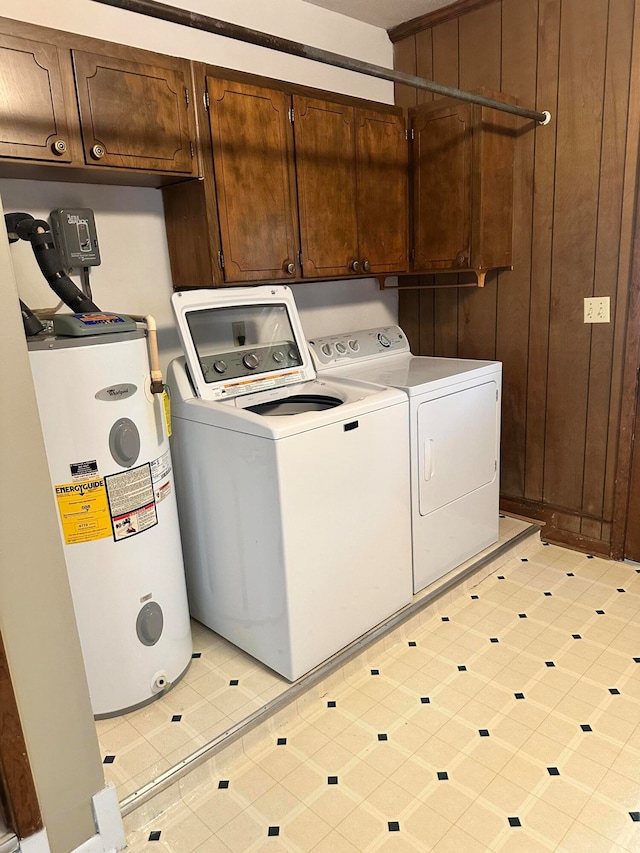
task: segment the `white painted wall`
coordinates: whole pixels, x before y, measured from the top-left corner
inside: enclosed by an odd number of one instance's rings
[[[75,206],[93,208],[101,247],[102,265],[90,272],[95,302],[104,310],[154,314],[159,322],[162,359],[164,365],[179,349],[169,303],[172,286],[164,224],[161,194],[158,190],[49,182],[0,180],[0,195],[5,211],[24,211],[45,219],[53,208]],[[66,0],[62,3],[35,3],[17,6],[13,0],[0,0],[0,15],[148,49],[378,101],[393,103],[393,88],[391,83],[130,13],[87,0]],[[184,0],[175,5],[392,68],[392,46],[385,31],[297,0]],[[397,294],[393,291],[381,292],[373,279],[336,282],[311,282],[293,286],[306,334],[310,336],[397,322]],[[11,254],[22,299],[33,308],[51,306],[56,301],[40,274],[27,243],[12,244]]]

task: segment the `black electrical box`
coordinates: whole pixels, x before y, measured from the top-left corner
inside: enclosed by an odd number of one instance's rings
[[[66,266],[70,269],[93,266],[101,264],[94,214],[91,209],[76,208],[72,209],[58,209],[50,212],[51,228],[56,245]]]

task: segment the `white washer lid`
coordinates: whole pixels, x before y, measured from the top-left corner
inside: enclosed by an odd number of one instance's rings
[[[425,390],[434,390],[473,378],[491,374],[501,371],[501,362],[422,356],[414,356],[410,354],[399,354],[375,360],[359,367],[351,365],[348,369],[336,371],[336,375],[401,389],[410,395],[424,393]]]

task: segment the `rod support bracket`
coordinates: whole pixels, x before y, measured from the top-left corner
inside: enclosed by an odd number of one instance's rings
[[[551,114],[549,111],[545,110],[543,111],[544,119],[539,121],[539,125],[541,126],[545,126],[549,124],[551,120]]]

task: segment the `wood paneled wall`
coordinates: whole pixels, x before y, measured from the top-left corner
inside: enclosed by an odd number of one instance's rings
[[[410,283],[430,286],[400,293],[400,319],[416,353],[502,360],[504,373],[501,494],[504,508],[547,521],[547,538],[599,553],[610,554],[623,380],[625,327],[627,309],[638,142],[638,11],[635,0],[489,0],[482,4],[461,4],[461,14],[422,19],[422,29],[395,42],[395,68],[468,90],[482,86],[516,95],[520,104],[552,112],[552,122],[544,128],[519,119],[515,173],[514,270],[489,273],[484,289],[451,287],[450,276],[422,276]],[[583,324],[583,297],[611,296],[611,324]],[[398,86],[395,101],[406,107],[433,96]]]

